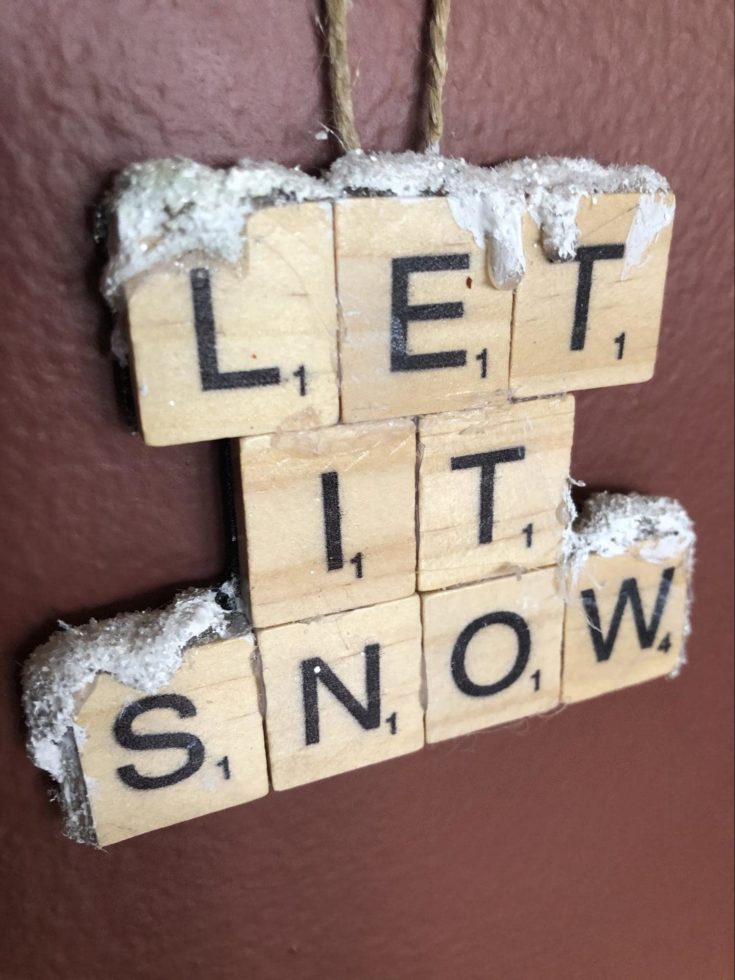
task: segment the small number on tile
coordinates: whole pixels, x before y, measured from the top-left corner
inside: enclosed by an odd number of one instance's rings
[[[305,366],[302,364],[298,369],[293,372],[293,376],[299,379],[299,390],[300,396],[305,397],[307,393],[306,372]]]
[[[666,653],[670,650],[672,645],[671,640],[671,633],[666,633],[666,634],[659,644],[658,646],[658,650]]]

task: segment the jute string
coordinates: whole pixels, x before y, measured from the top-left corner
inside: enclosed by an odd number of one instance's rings
[[[359,149],[360,143],[355,123],[352,95],[352,83],[348,59],[347,38],[347,15],[351,0],[325,0],[325,8],[327,23],[327,51],[328,55],[333,117],[335,134],[344,151]]]
[[[348,57],[347,18],[351,0],[324,0],[327,28],[326,33],[334,131],[336,137],[344,151],[360,149],[360,142],[355,122],[352,94],[352,82]],[[423,142],[424,148],[430,152],[438,152],[443,130],[443,93],[448,65],[446,51],[447,30],[452,0],[431,0],[431,10],[429,22],[426,85],[426,117]]]
[[[443,93],[448,64],[446,50],[447,29],[450,14],[451,0],[432,0],[429,28],[429,48],[427,56],[427,71],[426,94],[427,114],[424,141],[424,147],[427,151],[438,152],[443,132]]]

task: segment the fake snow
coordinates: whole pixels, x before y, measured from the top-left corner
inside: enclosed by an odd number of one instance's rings
[[[580,569],[591,555],[609,557],[620,556],[637,544],[641,544],[640,557],[647,561],[661,563],[671,560],[693,546],[695,539],[694,527],[687,513],[679,502],[670,498],[646,496],[638,494],[613,494],[602,492],[593,495],[587,500],[580,516],[569,532],[564,544],[563,561],[574,569],[576,578]]]
[[[588,159],[556,158],[524,159],[492,167],[479,167],[433,154],[391,154],[354,151],[337,160],[326,177],[340,197],[347,193],[389,193],[403,198],[442,193],[448,197],[456,223],[471,233],[481,248],[489,238],[489,273],[496,288],[513,289],[520,283],[526,266],[521,237],[521,220],[526,211],[541,229],[542,246],[551,261],[568,261],[574,259],[578,242],[577,213],[580,199],[604,193],[638,193],[647,196],[643,219],[634,221],[631,254],[627,268],[638,265],[661,230],[673,221],[674,205],[659,198],[671,193],[667,180],[647,166],[604,166]]]
[[[447,193],[449,180],[466,166],[463,160],[443,157],[435,153],[422,154],[410,151],[395,154],[354,150],[338,158],[325,175],[325,180],[337,198],[353,195],[388,195],[409,198]]]
[[[675,204],[669,200],[650,195],[640,197],[639,205],[626,241],[626,245],[622,278],[626,278],[634,268],[642,264],[651,246],[663,230],[673,222],[675,210]]]
[[[627,242],[624,275],[643,260],[654,239],[674,218],[674,204],[664,197],[671,192],[667,180],[647,166],[604,166],[587,159],[558,158],[524,159],[492,167],[478,167],[434,153],[370,153],[351,151],[337,160],[321,179],[277,165],[244,160],[228,170],[218,170],[184,159],[166,159],[135,164],[119,175],[106,206],[112,219],[111,256],[102,287],[111,304],[125,280],[195,250],[234,264],[241,258],[247,239],[247,217],[260,207],[313,200],[336,200],[348,196],[390,195],[405,198],[439,195],[447,197],[457,225],[470,232],[481,248],[488,240],[488,268],[496,288],[514,289],[521,281],[525,268],[520,226],[525,212],[539,225],[545,254],[553,261],[573,260],[578,242],[577,211],[581,197],[607,193],[637,193],[643,196]]]
[[[327,199],[332,195],[324,183],[297,170],[270,163],[255,163],[246,159],[228,169],[216,169],[181,158],[165,158],[131,165],[118,176],[107,204],[107,211],[114,216],[111,258],[103,282],[103,292],[111,301],[126,280],[161,263],[198,249],[232,264],[240,258],[245,240],[247,218],[258,206]]]

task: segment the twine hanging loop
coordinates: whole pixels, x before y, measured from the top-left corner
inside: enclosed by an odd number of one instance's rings
[[[448,65],[446,50],[447,33],[451,4],[451,0],[432,0],[429,27],[429,47],[427,55],[426,107],[427,111],[424,144],[425,151],[433,152],[439,151],[443,130],[443,94]]]
[[[335,135],[344,151],[360,149],[360,142],[355,123],[352,95],[352,82],[348,58],[347,25],[347,16],[351,0],[325,0],[325,10],[327,22],[327,49]]]
[[[348,57],[347,21],[351,0],[324,0],[327,48],[335,136],[344,152],[361,148],[355,121],[352,94],[352,81]],[[452,0],[431,0],[428,41],[426,80],[426,117],[423,144],[427,152],[438,152],[443,130],[443,94],[448,64],[446,52],[447,31]]]

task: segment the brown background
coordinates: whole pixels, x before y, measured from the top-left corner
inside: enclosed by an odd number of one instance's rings
[[[96,852],[65,841],[42,774],[25,758],[17,689],[19,664],[61,616],[72,621],[164,600],[177,585],[217,580],[225,563],[215,447],[150,448],[125,430],[106,352],[109,321],[94,288],[100,269],[90,237],[90,208],[112,173],[134,159],[177,153],[220,164],[242,155],[313,167],[328,162],[334,149],[314,138],[328,110],[312,2],[247,0],[4,0],[3,23],[1,317],[4,441],[1,471],[4,584],[2,616],[0,977],[12,980],[43,978],[500,978],[504,980],[720,980],[731,975],[730,916],[731,465],[732,155],[730,4],[724,0],[486,0],[455,0],[449,43],[446,151],[482,163],[525,154],[582,154],[608,161],[644,161],[669,175],[679,200],[658,370],[650,384],[585,393],[580,397],[573,473],[592,485],[674,495],[692,512],[700,537],[691,664],[676,683],[657,682],[568,709],[556,717],[446,743],[413,756],[269,798]],[[396,150],[414,145],[419,116],[420,46],[424,8],[419,0],[355,0],[351,22],[358,122],[367,146]]]

